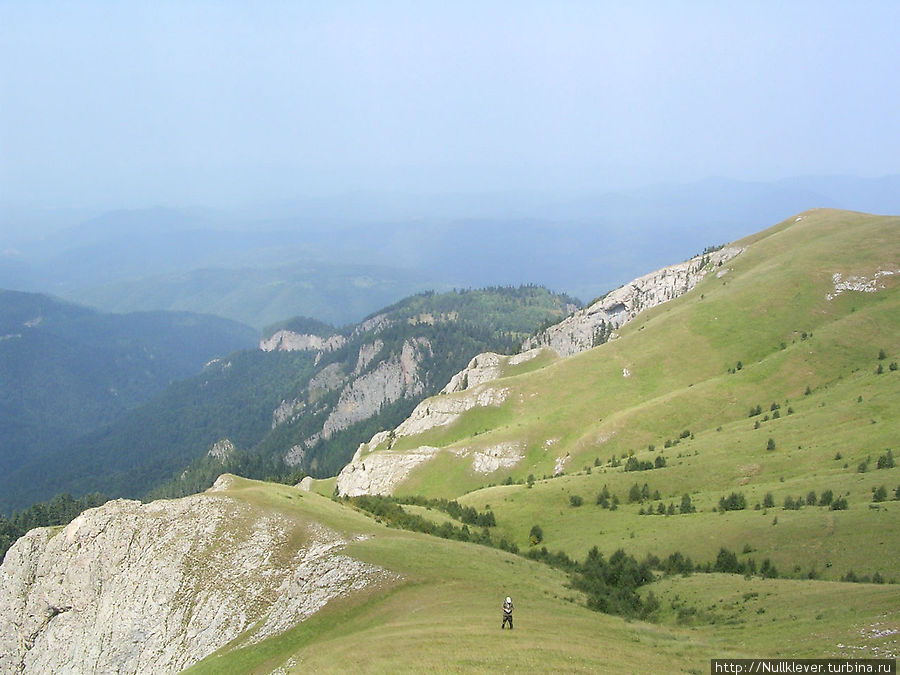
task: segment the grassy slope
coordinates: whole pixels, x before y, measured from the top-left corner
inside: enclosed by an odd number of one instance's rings
[[[480,447],[512,439],[526,447],[526,460],[513,469],[485,477],[472,472],[465,460],[446,454],[416,471],[399,491],[457,497],[474,506],[493,505],[501,531],[524,547],[532,524],[542,525],[548,547],[580,556],[595,543],[608,552],[621,545],[637,553],[666,554],[679,548],[699,560],[710,560],[722,544],[740,551],[749,543],[756,558],[771,557],[780,569],[837,578],[849,570],[900,578],[900,504],[893,502],[869,509],[872,488],[883,484],[892,492],[900,482],[900,468],[876,471],[875,460],[900,439],[895,403],[900,392],[900,371],[890,371],[887,364],[900,358],[900,302],[896,276],[882,277],[886,289],[874,294],[847,292],[829,301],[833,274],[873,276],[878,270],[900,270],[899,219],[822,210],[811,212],[741,242],[748,249],[730,264],[726,275],[711,274],[693,293],[643,314],[623,329],[621,339],[528,373],[499,381],[512,390],[503,408],[473,410],[453,426],[401,441],[407,448],[422,444]],[[666,506],[688,492],[701,513],[675,517],[638,517],[639,505],[626,505],[629,487],[636,482],[660,491]],[[798,497],[828,489],[847,497],[851,509],[837,513],[818,506],[788,512],[781,509],[785,496]],[[633,452],[643,461],[664,455],[667,468],[630,473],[607,465],[608,458]],[[552,475],[556,458],[568,454],[567,476],[527,486],[477,489],[490,482]],[[750,509],[721,515],[713,512],[720,498],[733,491],[745,493]],[[604,484],[624,502],[618,512],[605,511],[592,504]],[[777,509],[753,511],[767,491],[773,494]],[[684,429],[695,435],[666,450],[665,440],[676,440]],[[577,510],[569,506],[569,494],[584,496],[586,505]],[[773,402],[780,405],[780,419],[763,420]],[[747,412],[758,403],[765,414],[750,419]],[[860,474],[856,467],[871,456],[870,471]],[[598,457],[605,467],[583,472]],[[775,451],[766,450],[769,437],[775,441]],[[728,373],[741,360],[742,370]],[[879,362],[879,348],[888,356]],[[885,374],[874,374],[879,363]]]
[[[245,647],[241,638],[188,671],[194,673],[269,673],[282,666],[286,672],[493,672],[501,668],[515,672],[707,672],[709,658],[727,656],[841,654],[838,644],[860,645],[859,627],[881,621],[897,625],[900,586],[842,585],[840,595],[829,582],[748,581],[729,575],[706,575],[666,580],[655,589],[666,599],[688,600],[718,620],[716,624],[697,627],[631,622],[585,610],[562,574],[544,566],[492,549],[385,528],[368,518],[316,494],[304,494],[291,487],[237,480],[229,495],[304,522],[312,519],[349,534],[369,537],[348,547],[348,553],[396,572],[403,578],[356,596],[339,599],[296,628],[256,645]],[[499,631],[499,602],[509,593],[517,603],[516,631]],[[791,598],[790,610],[782,601]]]
[[[621,331],[620,339],[569,359],[549,359],[504,377],[511,393],[503,408],[473,411],[451,427],[402,441],[408,448],[423,443],[477,447],[514,439],[527,447],[525,462],[487,477],[472,474],[466,461],[445,454],[415,473],[400,491],[456,497],[468,505],[493,507],[500,531],[525,549],[531,524],[541,524],[547,547],[579,557],[594,543],[608,553],[621,546],[635,555],[681,551],[700,561],[711,560],[723,544],[745,557],[770,558],[788,579],[767,580],[720,574],[667,578],[651,586],[662,601],[660,623],[652,625],[589,612],[557,571],[499,551],[387,529],[314,493],[298,499],[291,488],[246,483],[236,496],[372,538],[352,544],[351,553],[399,573],[403,582],[334,603],[296,629],[255,646],[209,657],[194,672],[268,672],[287,663],[286,672],[359,670],[367,672],[523,671],[708,672],[710,657],[821,657],[897,653],[896,634],[873,638],[872,627],[900,630],[900,585],[849,584],[833,581],[848,570],[900,579],[900,501],[870,506],[872,486],[900,484],[900,468],[875,470],[875,459],[890,446],[900,456],[896,406],[900,374],[887,366],[900,358],[897,277],[883,278],[887,289],[874,294],[846,293],[828,302],[834,272],[871,276],[880,269],[898,270],[898,219],[817,210],[755,236],[721,279],[711,274],[693,293],[646,313]],[[689,493],[699,512],[674,516],[638,516],[638,504],[626,504],[628,488],[636,481],[660,492],[666,505]],[[782,510],[783,498],[828,489],[849,498],[846,512],[805,505],[799,512]],[[641,459],[665,455],[668,467],[638,473],[592,463],[631,451]],[[497,601],[508,593],[517,601],[517,631],[499,632]],[[750,509],[720,514],[714,509],[720,497],[734,490],[745,493]],[[617,512],[600,509],[593,499],[605,483],[623,501]],[[781,404],[780,419],[748,418],[749,407],[760,404],[766,414],[772,401]],[[482,487],[534,473],[539,479],[532,488],[522,485]],[[568,452],[567,475],[540,481]],[[662,445],[687,428],[695,435],[666,450]],[[776,508],[753,510],[767,491],[775,496]],[[681,606],[698,611],[694,618],[678,619]],[[871,455],[870,471],[858,473],[857,465]],[[572,493],[586,498],[581,508],[569,504]],[[825,580],[802,580],[812,569]],[[331,481],[315,488],[330,494]],[[739,359],[744,368],[729,375]]]

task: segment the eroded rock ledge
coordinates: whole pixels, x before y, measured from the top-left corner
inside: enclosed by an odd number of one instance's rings
[[[179,672],[247,631],[252,642],[286,630],[319,610],[331,599],[392,577],[388,572],[340,553],[347,540],[321,525],[263,513],[238,500],[214,493],[146,504],[121,499],[83,513],[63,529],[43,528],[29,532],[10,549],[0,569],[0,673],[156,673]],[[220,479],[213,491],[227,487]]]

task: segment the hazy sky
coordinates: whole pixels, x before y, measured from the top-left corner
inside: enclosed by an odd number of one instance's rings
[[[0,203],[45,206],[139,206],[145,204],[223,204],[357,191],[439,192],[517,189],[601,189],[657,180],[691,180],[713,175],[761,180],[803,174],[900,174],[900,1],[536,2],[73,2],[0,0]]]

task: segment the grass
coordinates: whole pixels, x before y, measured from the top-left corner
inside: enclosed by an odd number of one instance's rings
[[[586,610],[581,595],[567,587],[567,577],[559,571],[498,550],[386,528],[354,510],[311,493],[302,494],[289,487],[238,480],[227,495],[298,521],[314,520],[351,536],[366,535],[348,546],[345,553],[395,572],[399,579],[332,602],[314,616],[282,634],[250,646],[243,636],[187,671],[191,673],[270,673],[281,667],[285,673],[316,672],[493,672],[499,669],[521,672],[634,672],[638,670],[665,673],[704,672],[710,658],[724,657],[841,655],[840,645],[875,644],[858,633],[861,629],[879,622],[894,627],[900,618],[900,586],[749,579],[734,575],[704,574],[664,579],[648,587],[663,601],[658,623],[630,621]],[[500,603],[507,594],[517,603],[515,631],[499,631]],[[678,614],[685,608],[694,610],[685,617]]]
[[[510,538],[525,552],[532,525],[542,526],[545,547],[581,559],[594,544],[607,554],[621,548],[636,556],[681,552],[700,564],[714,559],[720,547],[732,549],[741,560],[770,558],[784,578],[765,580],[718,573],[666,578],[647,587],[662,600],[657,623],[632,622],[588,611],[562,572],[497,550],[389,529],[315,493],[289,498],[288,488],[245,483],[231,493],[258,506],[321,522],[360,539],[347,548],[350,554],[395,572],[398,581],[334,602],[295,629],[254,646],[221,651],[196,666],[193,672],[348,672],[484,672],[504,669],[519,672],[707,672],[710,658],[861,656],[897,652],[891,638],[873,637],[871,626],[900,629],[900,584],[860,584],[835,581],[849,571],[900,581],[900,500],[872,504],[872,489],[885,484],[891,497],[900,482],[900,468],[875,470],[876,459],[890,447],[900,459],[900,421],[897,414],[900,374],[886,365],[900,358],[900,275],[882,277],[885,288],[876,293],[847,292],[829,300],[834,274],[872,276],[879,270],[900,271],[899,219],[817,209],[738,243],[747,249],[728,264],[725,276],[710,275],[689,294],[646,312],[619,331],[621,338],[564,360],[547,355],[506,370],[497,385],[510,389],[502,407],[468,411],[453,425],[397,442],[395,451],[430,444],[447,449],[411,473],[396,493],[455,498],[482,511],[489,505],[497,518],[496,535]],[[451,450],[484,448],[502,442],[516,442],[525,454],[518,466],[483,475]],[[815,506],[784,510],[784,499],[827,490],[848,500],[847,511]],[[688,493],[698,512],[684,515],[639,515],[639,510],[679,502]],[[608,462],[631,454],[642,460],[667,459],[665,468],[628,472]],[[499,602],[510,594],[518,606],[515,632],[499,632]],[[719,513],[718,501],[734,491],[745,495],[748,509]],[[637,482],[662,499],[628,504],[629,488]],[[615,512],[595,505],[604,484],[621,502]],[[501,485],[509,479],[523,482],[530,473],[539,479],[532,485]],[[334,484],[319,481],[313,490],[330,496]],[[755,509],[770,492],[776,506]],[[566,475],[551,477],[562,458]],[[443,514],[418,510],[433,521]],[[869,458],[869,470],[857,470]]]
[[[900,513],[892,502],[870,510],[872,488],[884,484],[891,494],[900,482],[900,469],[858,474],[858,464],[898,445],[900,426],[895,408],[900,392],[900,372],[876,373],[880,348],[890,362],[900,356],[900,304],[896,276],[881,277],[886,288],[876,293],[845,292],[834,299],[833,274],[873,276],[879,270],[900,270],[897,242],[898,218],[819,210],[738,243],[747,249],[729,263],[726,276],[711,274],[688,295],[643,313],[620,331],[621,338],[567,359],[549,359],[496,383],[510,390],[503,407],[469,411],[452,426],[402,440],[402,447],[480,448],[511,441],[524,448],[525,459],[515,467],[486,475],[473,472],[470,459],[446,451],[413,471],[397,492],[454,498],[480,509],[490,502],[498,518],[498,531],[524,547],[532,524],[543,526],[547,547],[582,556],[594,543],[608,552],[624,544],[629,551],[663,554],[681,548],[698,560],[711,559],[722,541],[741,549],[747,540],[784,570],[814,571],[825,578],[838,578],[849,570],[900,577]],[[637,516],[639,505],[625,506],[628,488],[636,482],[660,491],[666,506],[688,493],[701,513],[687,517]],[[783,499],[829,490],[848,499],[850,510],[835,513],[819,506],[784,513]],[[630,473],[607,465],[609,458],[633,454],[643,461],[665,456],[666,468]],[[745,493],[751,510],[721,516],[715,511],[719,499],[733,491]],[[553,475],[561,457],[568,475],[528,487],[488,487],[506,482]],[[594,499],[604,484],[624,502],[616,513],[594,507]],[[764,512],[751,509],[770,491],[777,507]],[[585,507],[571,508],[570,495],[583,496]],[[749,418],[748,411],[759,404],[763,413]],[[679,439],[685,429],[693,436]]]

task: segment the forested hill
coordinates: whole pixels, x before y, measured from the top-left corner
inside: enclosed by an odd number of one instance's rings
[[[164,389],[170,382],[196,374],[211,358],[250,346],[257,338],[253,329],[233,321],[198,314],[163,312],[124,314],[105,314],[40,294],[0,291],[0,473],[7,474],[89,431],[108,424]]]
[[[439,391],[471,358],[484,351],[514,351],[522,340],[545,323],[558,321],[579,306],[576,300],[537,286],[417,294],[355,325],[337,329],[308,319],[292,319],[267,331],[267,339],[276,333],[298,337],[297,331],[317,331],[317,335],[304,334],[303,347],[293,349],[289,340],[267,351],[249,348],[208,364],[200,374],[171,384],[163,392],[105,428],[95,429],[0,477],[0,509],[7,512],[66,491],[78,495],[99,491],[111,496],[143,496],[153,489],[159,495],[190,493],[206,488],[224,470],[254,477],[284,477],[306,473],[322,476],[338,473],[359,444],[377,430],[398,424],[420,400]]]

